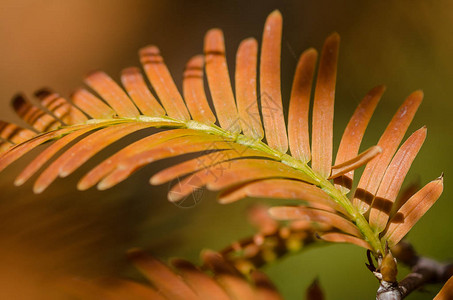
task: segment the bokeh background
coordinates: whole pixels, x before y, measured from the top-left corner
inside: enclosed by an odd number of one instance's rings
[[[0,118],[22,124],[12,111],[8,101],[19,91],[31,96],[36,89],[48,85],[65,96],[82,84],[83,75],[95,69],[103,69],[117,80],[122,67],[138,66],[137,49],[150,43],[158,45],[179,87],[185,62],[192,56],[202,52],[203,34],[212,27],[221,27],[225,32],[228,62],[233,65],[236,48],[241,40],[250,36],[260,39],[265,18],[273,9],[280,9],[284,18],[282,57],[283,98],[287,106],[292,78],[298,55],[305,49],[312,46],[320,50],[324,38],[333,31],[339,32],[342,38],[337,86],[334,142],[337,147],[343,129],[354,108],[369,89],[384,82],[388,87],[368,129],[363,148],[375,144],[394,112],[407,95],[416,89],[423,89],[426,98],[408,132],[412,132],[425,124],[428,128],[428,137],[409,174],[406,184],[418,180],[424,184],[445,172],[445,190],[440,200],[411,231],[409,238],[419,252],[440,260],[453,259],[453,208],[450,175],[453,164],[452,102],[453,62],[453,2],[448,0],[430,1],[417,0],[387,1],[209,1],[99,0],[95,1],[1,0],[0,8]],[[108,191],[102,192],[92,190],[82,193],[75,190],[75,180],[102,158],[102,153],[90,161],[86,167],[69,178],[59,181],[42,195],[33,195],[30,184],[20,188],[13,187],[12,180],[30,156],[13,165],[0,175],[0,299],[17,299],[69,299],[54,287],[61,278],[92,278],[102,276],[137,276],[125,259],[125,250],[134,247],[143,247],[163,259],[176,256],[198,261],[198,253],[205,248],[219,250],[233,241],[254,232],[245,219],[244,209],[256,200],[248,200],[225,206],[216,203],[214,194],[206,192],[201,202],[191,209],[181,209],[167,202],[165,196],[168,186],[152,187],[147,184],[150,175],[170,162],[165,161],[143,169],[127,181]],[[364,251],[350,245],[333,245],[327,247],[313,248],[270,265],[265,269],[287,299],[301,299],[305,289],[314,277],[319,277],[329,299],[374,299],[377,282],[366,269]],[[409,299],[432,299],[433,293],[415,293]],[[114,144],[110,150],[119,148],[122,144]],[[122,142],[133,141],[133,136]]]

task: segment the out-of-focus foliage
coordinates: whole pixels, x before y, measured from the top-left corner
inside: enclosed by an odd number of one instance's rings
[[[124,65],[137,64],[135,50],[148,43],[159,44],[171,69],[178,75],[189,57],[200,52],[203,32],[214,26],[224,28],[230,47],[226,53],[233,59],[233,50],[240,39],[250,35],[259,36],[265,16],[276,7],[285,15],[283,46],[283,99],[289,99],[290,84],[297,55],[310,45],[320,46],[324,36],[335,30],[342,35],[335,115],[338,130],[342,130],[355,106],[367,90],[378,83],[386,83],[388,89],[368,131],[367,145],[373,144],[401,100],[413,89],[424,89],[425,100],[414,122],[413,130],[425,124],[429,127],[429,137],[412,169],[412,181],[419,177],[425,183],[443,170],[448,174],[453,164],[449,149],[452,145],[450,115],[453,109],[449,89],[453,76],[453,61],[450,57],[453,50],[451,2],[400,1],[391,3],[370,3],[323,1],[246,4],[239,2],[214,1],[146,2],[141,1],[115,2],[110,1],[90,2],[68,1],[57,3],[30,1],[6,1],[2,4],[0,33],[2,58],[0,62],[1,102],[2,117],[6,117],[9,98],[17,91],[31,92],[42,85],[49,85],[62,92],[69,92],[78,85],[83,74],[94,68],[102,68],[116,75]],[[249,229],[241,213],[247,203],[221,207],[211,202],[210,194],[197,206],[190,210],[179,210],[163,200],[168,187],[157,190],[130,181],[108,192],[77,193],[70,179],[62,181],[59,187],[42,196],[31,195],[29,186],[19,189],[12,188],[13,170],[0,176],[2,229],[1,233],[2,277],[2,291],[36,295],[40,292],[48,300],[52,274],[97,275],[101,273],[130,274],[123,260],[123,252],[132,246],[143,246],[164,257],[175,255],[194,259],[201,247],[219,248],[235,239],[246,235]],[[363,267],[364,252],[352,246],[331,246],[290,258],[266,269],[286,297],[291,298],[300,295],[300,285],[307,286],[318,274],[328,294],[343,298],[350,296],[352,289],[357,298],[368,298],[376,283]],[[453,225],[451,201],[439,201],[414,229],[409,238],[420,253],[441,259],[448,258],[452,242],[448,231]],[[357,277],[353,286],[341,280],[346,269]],[[448,184],[442,199],[450,199],[452,192]],[[148,169],[136,175],[148,177],[153,171]],[[334,144],[339,142],[341,131],[334,133]],[[409,299],[424,299],[426,295],[414,295]],[[427,237],[435,242],[425,243]],[[299,278],[296,283],[288,278]]]

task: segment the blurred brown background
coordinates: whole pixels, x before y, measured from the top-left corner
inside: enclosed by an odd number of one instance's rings
[[[94,69],[103,69],[117,79],[121,68],[138,64],[137,49],[151,43],[159,46],[176,82],[180,86],[184,64],[193,55],[202,52],[203,33],[214,26],[224,29],[230,65],[234,62],[234,54],[240,40],[254,35],[259,41],[265,18],[273,9],[280,9],[284,18],[282,58],[283,98],[288,99],[291,82],[298,55],[311,45],[320,50],[324,38],[333,31],[338,31],[342,37],[336,99],[335,142],[337,146],[343,129],[355,106],[369,89],[384,82],[387,90],[367,133],[364,148],[375,143],[396,109],[408,94],[416,89],[424,89],[425,99],[409,131],[413,131],[424,125],[428,126],[428,138],[408,177],[409,181],[418,179],[424,184],[445,172],[445,190],[443,196],[413,230],[409,238],[421,253],[440,259],[453,259],[452,251],[453,205],[451,199],[453,191],[449,178],[453,163],[451,149],[453,145],[451,119],[453,108],[451,87],[453,79],[453,2],[449,1],[278,1],[106,1],[22,1],[3,0],[0,4],[0,118],[22,124],[9,107],[9,99],[19,91],[31,96],[33,91],[47,85],[64,95],[81,85],[83,75]],[[66,299],[55,287],[57,279],[66,277],[135,276],[124,257],[124,252],[131,247],[144,247],[164,259],[174,255],[196,260],[200,250],[204,248],[219,249],[231,242],[252,232],[245,220],[243,209],[253,201],[249,200],[226,206],[215,204],[213,194],[206,193],[202,203],[191,209],[180,209],[164,200],[168,186],[150,187],[146,181],[151,174],[169,162],[163,162],[140,171],[126,182],[106,192],[91,191],[83,193],[75,191],[75,180],[103,157],[95,156],[84,169],[65,180],[60,180],[49,190],[38,196],[32,194],[30,184],[20,188],[13,187],[12,182],[20,167],[25,165],[27,158],[0,173],[0,299],[17,299]],[[314,277],[318,276],[326,290],[328,299],[373,299],[377,283],[363,266],[365,259],[363,251],[352,246],[336,245],[307,251],[270,266],[266,269],[288,299],[300,299],[304,289]],[[429,299],[433,294],[415,294],[409,299]],[[343,277],[346,270],[353,276],[354,281]]]

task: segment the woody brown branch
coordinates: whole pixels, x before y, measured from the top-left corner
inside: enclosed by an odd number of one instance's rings
[[[377,300],[396,300],[403,299],[411,293],[426,284],[443,283],[447,281],[453,274],[453,263],[441,263],[433,259],[421,256],[418,255],[410,244],[406,242],[401,242],[392,249],[394,256],[402,263],[410,267],[412,272],[400,281],[398,285],[392,284],[382,281],[376,297]]]

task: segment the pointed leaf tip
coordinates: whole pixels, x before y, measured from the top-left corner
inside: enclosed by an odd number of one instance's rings
[[[412,228],[418,221],[431,207],[438,199],[441,195],[443,191],[443,177],[439,177],[426,185],[409,199],[402,206],[392,218],[388,224],[383,237],[383,240],[387,241],[390,247],[396,245]]]
[[[276,9],[269,14],[266,19],[266,22],[276,20],[274,21],[281,22],[282,22],[283,18],[281,13],[280,10]]]
[[[340,42],[341,37],[340,36],[338,32],[333,32],[328,36],[327,40],[330,41]]]
[[[413,92],[414,97],[415,96],[422,98],[424,97],[424,94],[423,90],[420,89]]]
[[[33,188],[33,192],[36,194],[41,194],[45,189],[45,187],[39,185],[35,185]]]
[[[220,41],[224,42],[223,41],[223,31],[219,28],[212,28],[208,30],[205,37],[207,44],[206,46],[208,47],[212,46],[211,43],[211,41],[214,45]]]

